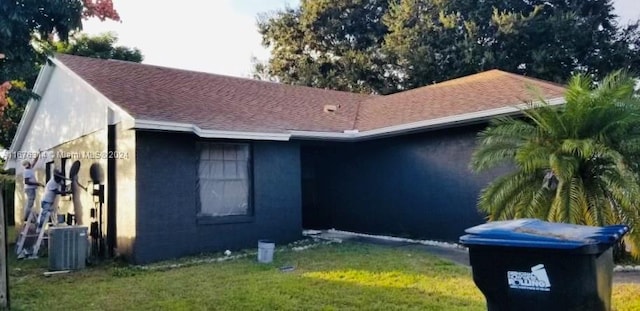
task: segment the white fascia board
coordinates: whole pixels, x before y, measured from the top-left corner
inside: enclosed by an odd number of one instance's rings
[[[469,124],[486,121],[496,117],[521,114],[523,110],[529,109],[532,105],[524,104],[520,104],[515,106],[498,108],[463,114],[428,120],[401,125],[388,127],[366,131],[358,138],[363,139],[369,139],[384,136],[396,135],[428,129],[446,128],[451,126]],[[547,101],[548,104],[552,106],[564,104],[564,98],[556,98]],[[537,106],[542,103],[536,101],[532,106]]]
[[[59,68],[71,76],[83,86],[85,87],[92,93],[99,98],[103,99],[107,104],[109,108],[119,113],[122,119],[128,119],[133,120],[134,118],[127,112],[119,106],[111,101],[111,100],[86,81],[63,63],[54,57],[48,58]]]
[[[31,98],[28,101],[14,136],[8,152],[9,155],[14,154],[22,146],[28,130],[30,128],[39,105],[39,99]],[[45,64],[40,70],[33,88],[32,91],[39,96],[42,97],[45,90],[50,81],[54,68],[54,67],[49,64]],[[14,156],[9,156],[4,165],[5,170],[17,167],[16,166],[16,160]]]
[[[387,127],[360,132],[352,131],[346,133],[326,132],[300,131],[291,131],[292,138],[316,140],[332,140],[357,141],[404,134],[423,130],[452,127],[453,126],[471,124],[489,120],[496,117],[502,116],[519,114],[532,106],[538,106],[542,102],[534,102],[533,105],[521,104],[509,107],[504,107],[457,115],[434,119]],[[545,101],[551,106],[555,106],[565,104],[564,98],[555,98]]]
[[[355,141],[359,140],[363,133],[350,133],[332,132],[310,131],[303,131],[291,130],[291,138],[295,139],[316,140],[344,141]]]
[[[274,133],[252,132],[229,131],[213,130],[204,130],[193,124],[185,123],[147,120],[135,119],[134,129],[167,131],[174,132],[184,132],[193,133],[202,138],[242,139],[253,140],[289,141],[291,135],[288,133]]]

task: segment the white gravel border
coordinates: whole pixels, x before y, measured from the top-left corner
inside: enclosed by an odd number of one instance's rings
[[[616,265],[613,270],[615,272],[640,272],[640,265],[634,265],[636,266],[630,265]]]
[[[316,230],[304,230],[303,235],[311,237],[325,232],[331,234],[336,234],[348,236],[355,236],[379,239],[389,241],[403,242],[448,248],[451,248],[463,250],[468,250],[467,248],[459,244],[430,240],[418,240],[388,236],[378,235],[374,235],[331,229],[324,231]],[[613,270],[615,272],[640,272],[640,265],[616,265]],[[333,239],[337,241],[341,239]]]
[[[233,256],[231,251],[228,250],[224,252],[224,256],[197,258],[190,259],[175,263],[160,264],[138,265],[130,267],[130,268],[148,271],[167,270],[203,264],[236,260],[237,259],[248,257],[253,257],[257,255],[257,251],[253,251],[247,250],[238,252]],[[281,252],[289,250],[296,251],[302,251],[313,248],[334,243],[339,243],[342,241],[321,241],[315,238],[311,241],[305,240],[296,241],[282,246],[276,246],[274,252]]]
[[[433,246],[441,247],[446,248],[453,248],[458,249],[467,250],[467,248],[459,244],[439,241],[429,240],[417,240],[405,238],[396,237],[379,235],[374,235],[345,231],[333,229],[325,230],[326,233],[333,234],[337,234],[349,236],[355,236],[371,238],[389,241],[402,242],[410,243]],[[311,237],[318,234],[320,234],[324,231],[312,230],[304,230],[302,234]]]
[[[331,229],[324,231],[314,230],[303,230],[303,235],[313,239],[313,241],[305,240],[297,241],[284,246],[276,247],[275,252],[280,252],[288,250],[297,251],[302,251],[333,243],[342,243],[342,239],[338,238],[322,238],[322,242],[318,240],[318,235],[325,233],[348,236],[356,236],[390,241],[412,243],[467,251],[467,248],[459,244],[430,240],[419,240],[379,235],[374,235]],[[141,265],[131,266],[130,268],[149,271],[166,270],[202,264],[234,260],[251,256],[256,256],[257,251],[246,251],[231,255],[231,251],[226,251],[224,256],[213,257],[197,258],[177,263]],[[633,266],[631,265],[616,265],[613,272],[640,272],[640,265]]]

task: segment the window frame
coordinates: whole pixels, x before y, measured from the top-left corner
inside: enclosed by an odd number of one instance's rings
[[[222,224],[247,223],[255,221],[254,196],[254,158],[253,145],[251,142],[243,141],[232,142],[224,141],[197,141],[195,145],[196,157],[195,173],[196,205],[195,211],[197,224],[202,225]],[[234,215],[218,216],[202,214],[202,205],[200,189],[200,179],[199,170],[201,162],[201,153],[204,148],[211,148],[216,145],[222,146],[227,145],[243,145],[248,147],[247,174],[248,191],[247,196],[247,211],[245,215]]]
[[[49,181],[53,175],[54,161],[47,161],[45,165],[45,183]]]
[[[68,160],[72,159],[68,156],[65,156],[60,159],[61,163],[61,167],[60,171],[64,177],[68,177],[66,165]],[[67,192],[66,194],[67,189],[67,185],[68,187],[66,180],[63,180],[62,184],[61,182],[61,190],[62,192],[61,197],[68,196]]]

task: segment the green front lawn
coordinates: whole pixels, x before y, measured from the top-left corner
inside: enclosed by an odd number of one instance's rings
[[[277,253],[273,264],[265,265],[258,264],[253,256],[225,262],[205,263],[165,270],[146,270],[107,264],[71,274],[46,277],[42,275],[47,266],[46,258],[33,261],[10,261],[11,293],[12,307],[17,310],[386,310],[485,310],[484,298],[472,282],[470,269],[431,256],[417,248],[406,247],[398,248],[346,243],[320,246],[302,251],[285,250]],[[614,304],[617,310],[638,310],[640,306],[640,285],[614,286]],[[294,266],[295,270],[287,272],[279,271],[281,266]]]

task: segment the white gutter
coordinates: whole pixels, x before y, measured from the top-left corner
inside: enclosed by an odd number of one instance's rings
[[[524,110],[530,108],[530,105],[520,104],[510,107],[505,107],[474,112],[422,121],[370,130],[361,132],[353,131],[345,131],[344,133],[305,131],[290,131],[292,139],[328,140],[349,141],[357,141],[404,134],[418,131],[450,127],[457,125],[465,125],[486,121],[499,116],[513,115],[521,113]],[[565,102],[564,98],[554,98],[546,101],[550,106],[563,105]],[[532,106],[537,106],[541,102],[535,102]]]
[[[134,128],[139,129],[178,132],[186,132],[193,133],[202,138],[213,138],[236,139],[261,140],[288,141],[291,136],[289,133],[276,133],[254,132],[227,131],[217,130],[204,130],[194,124],[173,122],[160,121],[144,120],[136,119],[135,121]]]
[[[347,141],[355,141],[360,139],[363,133],[358,133],[342,132],[344,133],[336,132],[328,132],[308,131],[304,131],[290,130],[291,138],[294,139],[317,140]]]

